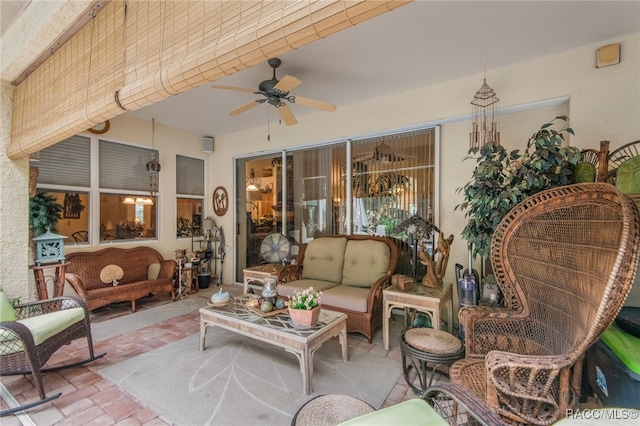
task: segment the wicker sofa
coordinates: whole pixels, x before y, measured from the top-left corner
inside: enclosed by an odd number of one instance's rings
[[[173,279],[176,268],[175,260],[165,260],[159,252],[152,248],[142,246],[128,249],[118,248],[108,248],[92,252],[75,252],[66,256],[67,265],[65,278],[73,288],[87,303],[90,310],[115,302],[131,301],[132,312],[136,311],[136,300],[149,294],[166,292],[174,294]],[[115,287],[112,282],[103,282],[100,275],[104,268],[112,265],[117,265],[125,272]]]
[[[321,301],[323,308],[347,313],[347,331],[363,334],[371,342],[374,330],[381,324],[382,314],[382,290],[388,285],[395,270],[398,258],[398,250],[392,240],[383,237],[338,235],[318,238],[302,246],[296,260],[296,264],[283,268],[278,275],[278,294],[285,296],[311,287],[322,292]]]

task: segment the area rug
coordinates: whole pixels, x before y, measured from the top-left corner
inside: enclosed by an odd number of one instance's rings
[[[345,394],[364,400],[376,408],[380,407],[402,373],[399,361],[371,354],[365,350],[349,346],[349,362],[342,362],[340,344],[335,340],[327,341],[314,355],[313,394],[304,395],[299,364],[296,356],[278,347],[251,339],[220,328],[210,328],[207,333],[206,351],[199,351],[199,333],[150,352],[98,370],[102,376],[109,379],[176,425],[288,425],[299,407],[314,396],[331,393]]]

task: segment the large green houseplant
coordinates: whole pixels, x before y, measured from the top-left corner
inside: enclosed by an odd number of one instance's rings
[[[57,232],[57,223],[61,218],[61,214],[63,210],[63,206],[58,203],[55,197],[46,193],[39,193],[29,199],[29,227],[35,237],[49,231],[55,233]]]
[[[526,198],[542,190],[571,183],[570,179],[573,167],[577,164],[581,156],[580,152],[577,148],[563,145],[565,133],[574,134],[566,116],[559,116],[544,125],[529,138],[525,151],[522,155],[516,150],[509,152],[500,144],[492,142],[486,144],[478,150],[471,150],[467,158],[473,158],[477,154],[477,165],[469,182],[457,191],[463,193],[465,200],[454,209],[464,210],[468,222],[462,233],[462,238],[473,245],[473,254],[485,257],[489,255],[491,239],[498,224],[515,205]],[[556,130],[551,126],[562,121],[561,129]]]

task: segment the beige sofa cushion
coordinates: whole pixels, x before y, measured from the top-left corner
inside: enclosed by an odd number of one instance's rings
[[[382,277],[386,275],[390,259],[390,251],[388,247],[384,242],[372,240],[351,240],[347,242],[345,251],[342,284],[344,285],[370,288],[372,284]]]
[[[321,304],[348,310],[359,312],[367,312],[367,301],[369,293],[369,288],[348,286],[344,285],[340,285],[323,291],[321,298]]]
[[[338,284],[329,281],[309,279],[300,279],[288,283],[284,283],[278,284],[277,289],[278,295],[283,296],[289,296],[295,291],[303,291],[311,287],[315,289],[324,293],[325,290],[329,289],[338,285]],[[322,295],[321,297],[321,304],[322,302]]]
[[[319,238],[312,241],[308,244],[304,253],[304,257],[302,275],[303,279],[314,279],[328,281],[335,283],[341,283],[345,249],[347,242],[347,238]]]

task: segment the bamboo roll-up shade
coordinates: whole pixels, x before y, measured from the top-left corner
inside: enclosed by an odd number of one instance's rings
[[[124,38],[124,2],[112,1],[103,9],[20,84],[14,91],[12,137],[7,153],[13,159],[21,158],[74,135],[101,121],[108,119],[122,112],[114,100],[114,92],[124,85],[124,59],[122,54]]]
[[[171,96],[205,84],[321,38],[403,5],[409,1],[343,1],[339,0],[305,1],[221,1],[201,0],[185,2],[130,2],[127,14],[125,58],[126,65],[125,86],[118,92],[121,105],[128,110],[138,109]]]
[[[280,54],[302,46],[408,3],[413,0],[308,0],[296,1],[274,0],[250,1],[208,0],[173,1],[140,0],[127,2],[126,13],[123,1],[113,0],[55,54],[29,76],[15,91],[12,141],[7,152],[11,158],[17,159],[64,139],[127,110],[135,110],[234,73]]]

